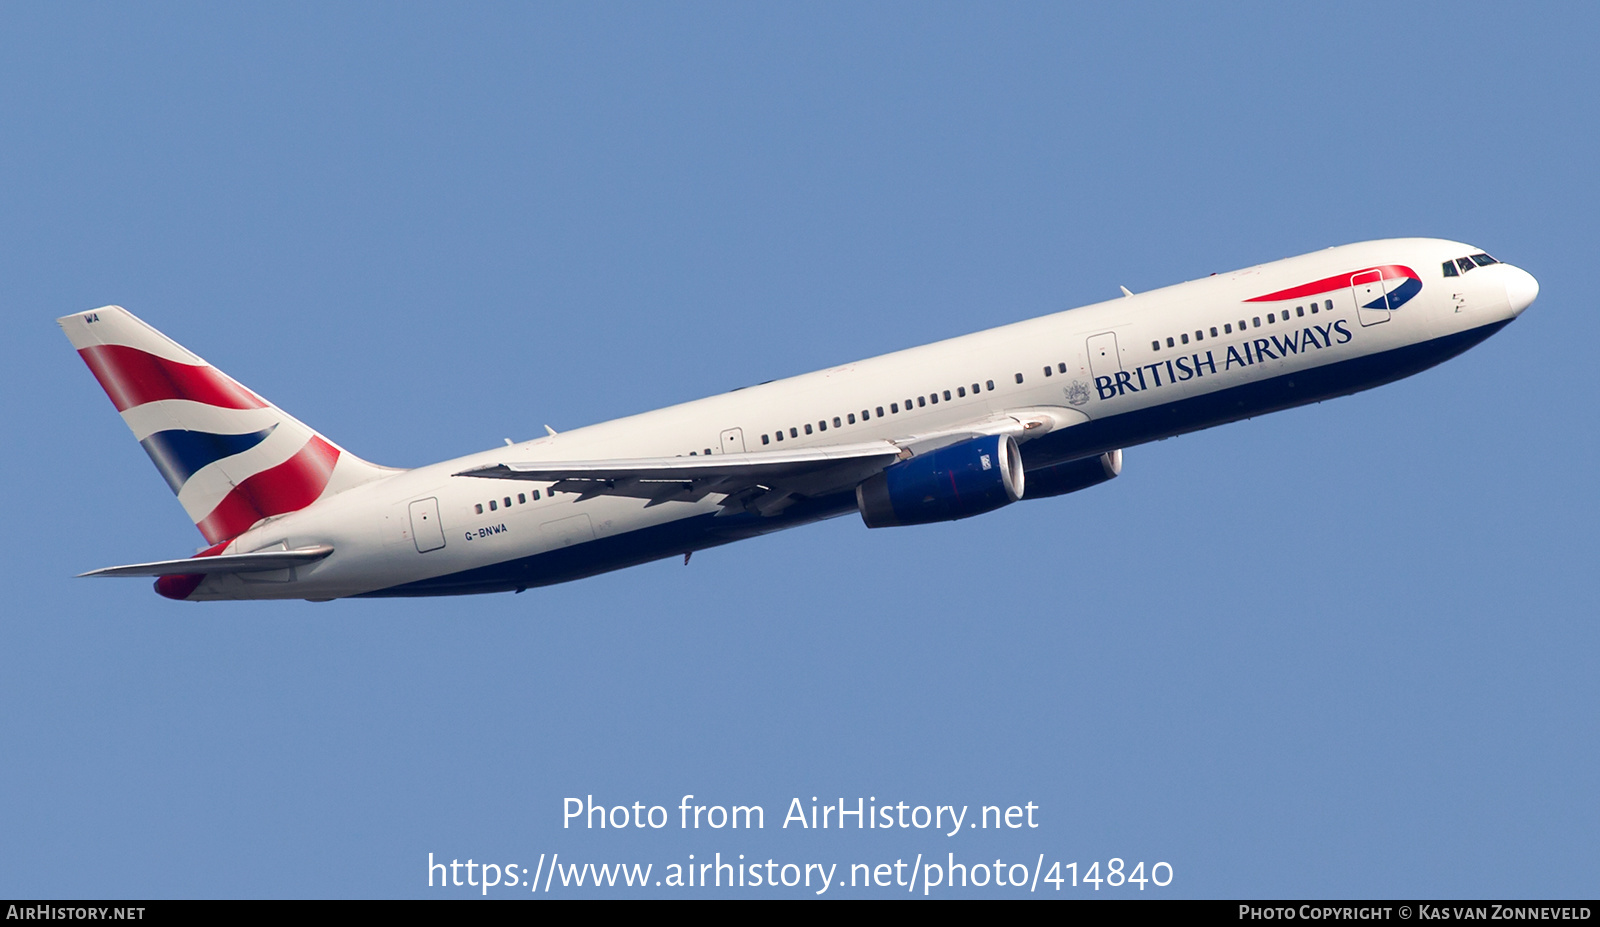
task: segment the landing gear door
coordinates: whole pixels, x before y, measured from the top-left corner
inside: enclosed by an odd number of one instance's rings
[[[436,498],[431,497],[411,502],[409,510],[412,533],[419,554],[444,547],[446,542],[439,516],[438,503]]]
[[[746,449],[741,428],[731,428],[721,432],[720,443],[720,453],[726,454],[735,453],[744,453]]]
[[[1390,313],[1387,294],[1381,272],[1377,271],[1368,271],[1351,276],[1351,285],[1357,306],[1359,322],[1363,326],[1370,326],[1389,321]]]

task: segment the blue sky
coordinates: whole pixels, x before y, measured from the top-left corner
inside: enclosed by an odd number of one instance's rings
[[[1600,841],[1596,747],[1595,318],[1579,276],[1596,266],[1597,12],[1585,4],[1522,9],[1460,3],[1404,6],[950,5],[9,5],[0,10],[0,261],[11,522],[2,546],[11,599],[0,632],[0,896],[468,897],[479,890],[427,888],[426,859],[675,864],[714,856],[848,866],[925,859],[1169,862],[1174,882],[1145,896],[1594,896]],[[197,605],[160,600],[143,582],[73,579],[94,566],[186,555],[201,540],[52,320],[70,311],[120,303],[364,458],[407,467],[887,351],[1336,244],[1409,234],[1466,240],[1537,275],[1543,294],[1515,325],[1449,364],[1375,391],[1127,451],[1123,477],[1097,489],[938,527],[868,531],[853,517],[524,595],[405,601]],[[791,798],[961,806],[1037,804],[1040,827],[1015,831],[799,831],[778,826]],[[761,804],[769,818],[760,832],[562,829],[564,797],[675,807],[689,793],[705,804]],[[805,895],[805,889],[744,889],[731,896]]]

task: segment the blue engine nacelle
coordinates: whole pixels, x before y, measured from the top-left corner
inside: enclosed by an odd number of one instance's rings
[[[1028,470],[1028,499],[1046,498],[1070,493],[1108,481],[1119,475],[1122,465],[1122,451],[1119,449],[1089,458]]]
[[[858,485],[856,492],[860,514],[869,528],[922,524],[954,520],[988,512],[1023,498],[1024,474],[1021,458],[1014,440],[1010,436],[997,435],[978,438],[932,451],[895,464]]]

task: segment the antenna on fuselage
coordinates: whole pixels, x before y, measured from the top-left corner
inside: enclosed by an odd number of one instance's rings
[[[1124,297],[1130,297],[1134,295],[1129,289],[1124,286],[1118,286]]]

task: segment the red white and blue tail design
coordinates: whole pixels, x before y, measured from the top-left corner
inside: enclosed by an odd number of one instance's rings
[[[355,457],[120,307],[110,306],[57,319],[61,326],[209,544],[221,546],[266,517],[298,510],[322,498],[396,472]]]

